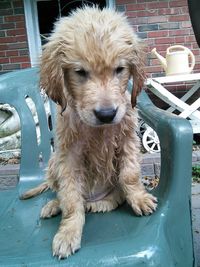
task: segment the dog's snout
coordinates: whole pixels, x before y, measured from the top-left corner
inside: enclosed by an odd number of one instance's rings
[[[111,123],[113,120],[117,112],[117,107],[116,109],[112,108],[106,108],[104,109],[97,109],[99,110],[95,109],[94,112],[95,115],[97,119],[98,118],[99,121],[103,123]]]

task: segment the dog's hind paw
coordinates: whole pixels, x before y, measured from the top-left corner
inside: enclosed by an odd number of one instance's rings
[[[64,233],[62,232],[58,232],[55,236],[53,240],[53,244],[52,246],[53,252],[53,256],[57,256],[59,259],[63,259],[66,258],[72,254],[73,254],[78,250],[80,249],[81,245],[81,237],[80,235],[76,235],[73,231],[68,232],[68,231]]]
[[[101,200],[95,201],[88,201],[86,204],[86,211],[89,212],[107,212],[111,211],[115,209],[125,201],[125,199],[124,195],[119,191],[115,190],[112,192],[107,196]]]
[[[58,215],[61,211],[59,204],[59,201],[56,199],[54,199],[50,201],[42,208],[40,215],[41,218],[48,218]]]
[[[110,201],[102,200],[103,201],[92,202],[88,202],[86,205],[86,211],[89,212],[108,212],[117,208],[118,204],[117,202],[114,203]]]

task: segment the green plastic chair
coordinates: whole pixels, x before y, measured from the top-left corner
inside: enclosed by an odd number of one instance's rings
[[[52,256],[51,245],[53,237],[57,231],[60,220],[60,216],[45,220],[38,218],[42,207],[53,195],[50,191],[25,201],[19,200],[19,195],[27,189],[39,184],[44,176],[44,170],[51,152],[51,142],[53,134],[48,125],[48,121],[38,87],[39,76],[38,69],[33,68],[2,75],[0,79],[0,102],[10,104],[15,107],[19,114],[21,122],[22,144],[22,149],[19,184],[13,189],[0,191],[0,266],[68,266],[72,267],[129,266],[140,267],[144,266],[165,267],[195,267],[192,235],[191,214],[191,169],[192,147],[192,129],[188,121],[167,113],[155,107],[149,99],[145,92],[142,92],[138,100],[138,107],[140,115],[158,134],[161,142],[161,170],[160,183],[153,193],[159,198],[158,210],[150,216],[136,217],[130,207],[126,204],[112,212],[103,214],[87,214],[83,234],[81,250],[67,259],[60,261]],[[25,100],[26,96],[31,97],[36,106],[40,124],[41,139],[38,145],[34,120]],[[43,162],[38,159],[42,156]]]

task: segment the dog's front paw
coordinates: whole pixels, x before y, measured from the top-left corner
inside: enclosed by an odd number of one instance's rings
[[[77,233],[66,231],[68,232],[58,232],[55,236],[53,240],[52,248],[53,250],[53,256],[57,256],[60,259],[66,258],[72,254],[74,254],[81,246],[81,236],[76,234]]]
[[[136,214],[141,216],[144,215],[148,215],[152,213],[156,210],[157,206],[157,198],[150,194],[145,191],[144,191],[134,194],[131,198],[131,200],[129,197],[129,201],[128,201]]]

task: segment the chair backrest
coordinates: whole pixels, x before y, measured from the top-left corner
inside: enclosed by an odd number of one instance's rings
[[[39,68],[32,68],[30,69],[22,70],[12,73],[5,74],[0,76],[0,103],[5,103],[9,104],[15,108],[20,118],[21,128],[21,155],[20,174],[20,178],[38,175],[38,171],[44,169],[47,163],[52,149],[53,131],[49,126],[49,119],[44,107],[44,101],[40,94],[39,81]],[[33,114],[27,103],[27,98],[30,98],[34,104],[37,115],[38,120],[37,131],[36,130],[36,124],[34,120]],[[55,109],[53,103],[49,103],[51,110]],[[53,116],[53,127],[54,125],[54,120],[55,116]]]

